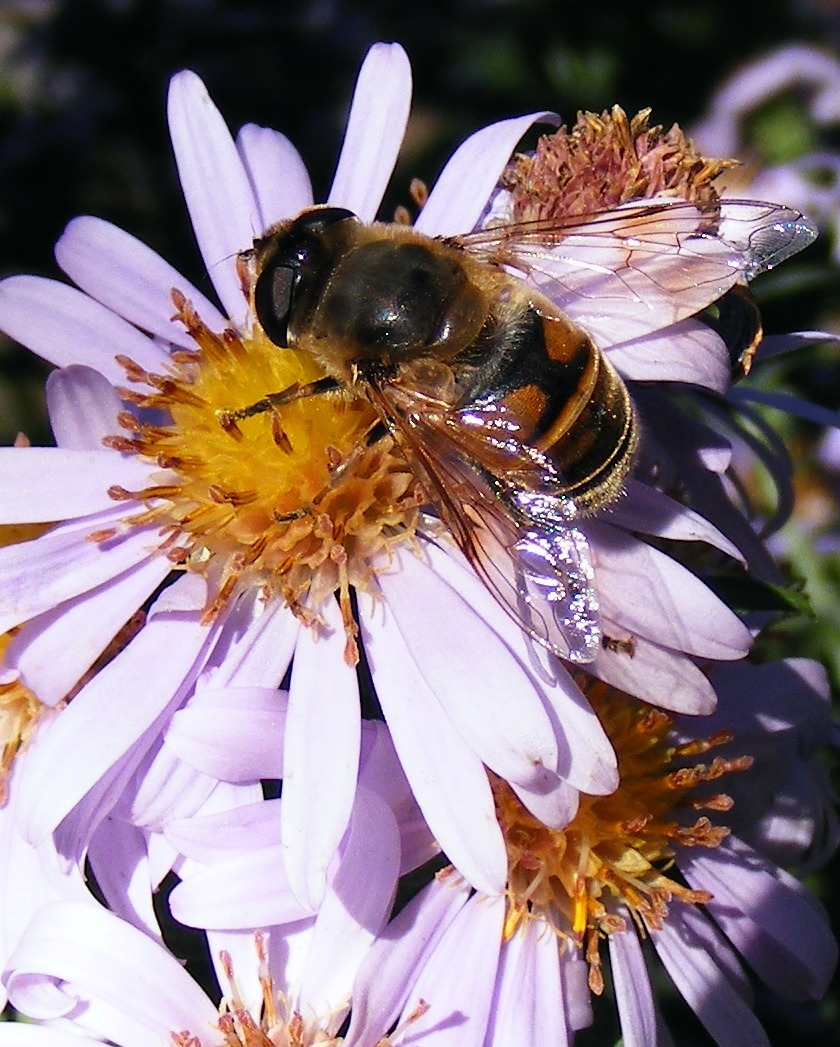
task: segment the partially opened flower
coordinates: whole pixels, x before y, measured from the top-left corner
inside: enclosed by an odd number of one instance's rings
[[[816,999],[825,991],[836,965],[837,951],[825,914],[795,878],[764,856],[824,819],[834,801],[804,788],[794,795],[785,786],[808,762],[790,745],[773,784],[788,792],[756,833],[755,804],[733,805],[728,786],[749,797],[753,759],[773,747],[781,724],[775,719],[786,705],[802,731],[826,698],[825,674],[813,663],[742,666],[719,690],[720,704],[710,733],[704,718],[672,717],[595,682],[586,688],[618,753],[621,783],[610,797],[582,796],[577,814],[563,830],[552,830],[526,811],[505,783],[494,780],[494,791],[508,851],[509,875],[505,893],[494,898],[473,893],[452,868],[441,874],[397,916],[364,963],[356,989],[347,1044],[362,1045],[424,1001],[425,1011],[412,1027],[408,1043],[453,1044],[572,1042],[575,1030],[591,1024],[593,1000],[604,991],[602,966],[607,954],[624,1043],[640,1047],[662,1043],[663,1032],[642,943],[648,939],[675,985],[718,1044],[752,1047],[769,1041],[752,1012],[750,985],[736,952],[775,993],[797,1000]],[[757,780],[760,796],[769,799],[773,769],[763,766]],[[455,967],[463,974],[455,985],[449,973]],[[754,847],[740,837],[751,833]]]
[[[283,739],[283,832],[290,885],[301,904],[315,909],[326,892],[326,870],[350,820],[360,755],[359,643],[409,781],[438,842],[472,884],[491,895],[504,887],[506,855],[485,767],[508,784],[530,811],[560,829],[577,809],[577,791],[607,795],[618,783],[613,747],[564,660],[588,662],[594,675],[663,707],[693,713],[710,711],[715,694],[696,661],[740,659],[751,645],[750,630],[692,572],[639,534],[739,553],[717,528],[652,486],[626,481],[637,440],[635,414],[617,369],[629,380],[659,376],[717,387],[728,382],[724,341],[691,314],[811,239],[809,223],[783,208],[717,215],[715,197],[650,183],[672,203],[604,213],[594,234],[575,219],[530,266],[500,250],[491,215],[500,177],[519,138],[544,112],[481,129],[455,151],[409,232],[395,225],[386,238],[401,244],[405,298],[389,308],[374,220],[407,120],[410,86],[407,58],[397,45],[376,45],[362,68],[328,205],[315,211],[304,165],[285,137],[263,128],[244,127],[235,142],[195,74],[181,72],[170,85],[169,121],[179,172],[196,235],[222,310],[134,237],[91,216],[72,221],[57,247],[58,262],[79,287],[19,276],[0,283],[0,326],[61,369],[50,379],[50,413],[58,448],[11,448],[0,453],[1,521],[51,524],[43,536],[0,550],[1,630],[19,626],[5,662],[49,706],[76,695],[39,741],[26,768],[23,831],[35,845],[54,832],[77,861],[133,776],[150,764],[172,717],[206,688],[278,686],[292,666]],[[343,282],[308,268],[318,250],[354,235],[373,246],[379,280]],[[482,264],[493,287],[524,303],[518,323],[543,339],[520,346],[520,326],[502,324],[471,275]],[[164,585],[141,630],[79,690],[78,683],[120,627]],[[397,339],[406,314],[431,323],[435,352],[415,352]],[[583,519],[565,488],[560,456],[577,472],[581,504],[600,518]],[[372,339],[359,359],[341,357],[342,337]],[[307,351],[294,351],[301,317],[315,317]],[[690,427],[680,433],[687,458],[704,457]],[[214,783],[191,776],[195,798]],[[513,283],[507,267],[514,259],[526,284]],[[491,375],[477,351],[493,346]],[[522,375],[519,348],[538,370]],[[315,337],[329,319],[334,337]],[[594,164],[601,181],[617,174]]]

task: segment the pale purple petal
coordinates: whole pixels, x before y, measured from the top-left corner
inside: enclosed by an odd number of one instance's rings
[[[607,939],[609,947],[610,965],[621,1028],[622,1040],[625,1047],[657,1047],[657,1018],[647,965],[630,913],[624,913],[629,928],[623,932],[608,934]]]
[[[78,866],[62,862],[56,855],[51,840],[37,850],[22,839],[18,830],[18,812],[21,795],[19,783],[32,751],[32,747],[17,754],[8,785],[8,801],[0,810],[0,875],[4,888],[0,895],[0,969],[4,968],[11,952],[16,946],[32,914],[47,903],[58,900],[75,900],[89,897],[88,887]],[[5,1002],[5,990],[0,988],[0,1001]]]
[[[229,859],[247,851],[255,851],[280,845],[280,799],[264,800],[260,798],[255,801],[213,812],[170,821],[164,828],[165,838],[185,856],[205,864],[214,864]]]
[[[199,677],[196,689],[234,687],[263,687],[280,684],[288,668],[298,640],[300,622],[281,600],[265,602],[260,596],[256,586],[252,591],[241,596],[227,612],[220,641],[211,653]]]
[[[280,925],[301,920],[311,915],[311,911],[299,903],[292,892],[285,875],[280,844],[253,851],[246,850],[184,878],[173,890],[170,896],[170,908],[174,918],[187,926],[220,930],[239,930]]]
[[[312,206],[314,201],[311,183],[306,167],[298,151],[287,137],[280,132],[253,124],[246,124],[238,132],[236,143],[252,185],[259,206],[262,232]]]
[[[725,394],[732,384],[732,364],[727,347],[720,335],[707,325],[690,318],[631,341],[622,341],[617,345],[605,340],[607,331],[588,329],[597,344],[602,347],[612,344],[608,354],[610,361],[625,379],[635,381],[675,381],[695,385]]]
[[[168,106],[169,128],[182,187],[196,237],[208,274],[231,322],[240,329],[244,327],[247,315],[247,303],[236,272],[237,254],[251,247],[254,238],[262,232],[259,211],[247,174],[230,132],[200,78],[191,70],[184,70],[173,77],[170,83]]]
[[[632,637],[623,625],[601,617],[605,636],[621,641],[632,639],[632,649],[602,649],[591,663],[591,671],[600,679],[651,704],[670,710],[696,715],[708,714],[714,710],[717,701],[713,686],[697,666],[686,656],[641,638]]]
[[[730,394],[731,402],[740,407],[750,403],[760,404],[802,419],[817,425],[828,427],[840,427],[840,413],[791,394],[776,391],[756,389],[749,387],[740,387],[732,390]]]
[[[51,426],[57,446],[74,450],[101,449],[103,438],[121,432],[116,417],[123,406],[114,388],[100,372],[82,365],[73,365],[51,371],[46,380],[46,403]]]
[[[22,1012],[37,1018],[74,1012],[83,1030],[87,1022],[108,1039],[138,1047],[156,1047],[169,1041],[173,1031],[190,1030],[201,1036],[218,1020],[215,1007],[174,956],[141,932],[93,903],[54,903],[39,910],[9,964],[9,997]],[[80,999],[89,1005],[80,1014],[77,1007]]]
[[[351,1021],[344,1047],[368,1047],[384,1035],[404,1010],[420,1002],[412,987],[412,981],[468,899],[470,892],[468,885],[457,875],[445,875],[433,881],[406,905],[376,940],[360,968],[354,989]]]
[[[572,1031],[590,1027],[594,1020],[592,1001],[593,997],[588,985],[589,969],[586,961],[577,950],[565,949],[560,955],[560,970],[567,1025]]]
[[[11,640],[4,659],[5,664],[18,670],[24,683],[32,689],[45,704],[54,705],[63,699],[102,653],[123,624],[127,623],[169,573],[171,566],[162,556],[145,560],[126,572],[25,622]]]
[[[407,1035],[420,1041],[433,1030],[435,1047],[480,1047],[484,1042],[491,1010],[493,990],[503,938],[503,927],[506,903],[504,897],[491,898],[474,895],[449,925],[415,980],[408,1007],[420,1000],[428,1001],[429,1009],[412,1023]],[[459,977],[452,977],[455,969]]]
[[[551,772],[545,771],[543,781],[529,789],[516,785],[510,786],[524,806],[541,822],[550,828],[564,829],[574,817],[578,810],[580,795],[579,791],[564,780]]]
[[[356,671],[344,658],[347,639],[338,602],[330,598],[318,610],[325,625],[304,632],[297,644],[292,671],[285,729],[283,767],[282,839],[289,882],[302,904],[314,911],[322,899],[327,886],[326,871],[350,818],[359,765],[361,721]]]
[[[174,714],[166,731],[166,742],[182,759],[197,769],[229,783],[283,778],[282,750],[288,697],[287,693],[276,689],[252,687],[231,687],[217,690],[209,688],[196,692],[181,709]]]
[[[160,831],[172,819],[191,816],[203,806],[218,784],[217,779],[196,770],[186,763],[161,739],[143,757],[128,788],[124,791],[114,811],[133,824],[147,831]]]
[[[461,144],[445,165],[415,223],[417,230],[429,236],[452,236],[472,230],[481,216],[503,170],[519,141],[534,124],[540,122],[558,123],[556,114],[543,111],[494,123],[475,132]]]
[[[97,886],[111,911],[143,932],[159,937],[160,931],[153,904],[153,886],[150,874],[145,835],[142,830],[122,820],[108,816],[91,838],[88,857]]]
[[[298,1005],[303,1014],[331,1015],[331,1027],[337,1028],[342,1010],[348,1005],[354,980],[359,966],[374,939],[387,922],[395,894],[400,861],[398,829],[392,811],[376,794],[360,788],[357,793],[347,836],[343,842],[338,868],[317,915],[299,992]]]
[[[57,605],[120,575],[146,560],[157,542],[157,528],[136,526],[119,533],[126,508],[116,507],[96,516],[58,525],[39,538],[0,549],[0,587],[4,594],[3,606],[0,610],[0,632],[51,609]],[[108,542],[97,542],[90,539],[89,534],[105,529],[118,531],[118,537]]]
[[[407,55],[399,44],[376,43],[369,51],[359,73],[338,164],[327,201],[330,205],[348,208],[367,223],[375,219],[402,144],[410,108],[411,92],[411,70]]]
[[[537,779],[542,768],[557,769],[557,750],[550,722],[531,677],[505,642],[446,580],[413,552],[396,549],[394,555],[397,571],[380,574],[379,582],[397,626],[426,683],[436,695],[452,721],[480,758],[500,776],[527,786]]]
[[[827,915],[799,881],[763,858],[736,837],[730,836],[712,851],[681,848],[677,857],[679,868],[693,888],[710,891],[714,896],[707,908],[725,934],[773,991],[792,999],[818,999],[824,994],[837,964],[838,949],[829,927]]]
[[[455,729],[417,667],[387,606],[377,606],[377,620],[371,623],[363,613],[360,626],[376,691],[404,770],[431,831],[457,869],[485,894],[496,894],[504,890],[507,866],[504,842],[497,822],[494,802],[484,766]]]
[[[752,645],[752,635],[735,613],[694,575],[672,558],[630,535],[599,521],[593,521],[585,528],[590,539],[600,605],[604,616],[620,623],[633,636],[647,638],[662,646],[704,658],[731,659],[743,657]]]
[[[127,356],[143,369],[153,372],[162,372],[167,357],[158,345],[123,319],[77,289],[56,281],[34,276],[12,276],[0,282],[0,329],[47,361],[62,367],[73,364],[87,365],[99,371],[114,385],[125,384],[127,372],[116,360],[117,355]]]
[[[104,1047],[105,1041],[99,1038],[93,1039],[74,1032],[65,1032],[58,1030],[53,1026],[40,1026],[18,1022],[5,1022],[0,1025],[0,1044],[4,1047]]]
[[[0,451],[0,488],[4,491],[0,506],[0,520],[4,523],[48,522],[74,519],[104,511],[114,506],[114,500],[109,496],[108,489],[115,484],[135,490],[148,486],[152,473],[159,470],[157,466],[138,457],[123,457],[111,449],[89,450],[73,450],[54,447],[2,447]]]
[[[21,829],[34,844],[44,839],[85,795],[107,774],[172,702],[207,639],[208,629],[198,623],[206,601],[206,586],[199,577],[191,574],[169,588],[154,606],[142,631],[76,695],[73,701],[39,738],[33,750],[22,788],[26,801],[21,811]],[[113,713],[119,700],[119,716]],[[107,735],[107,744],[102,744],[103,732]]]
[[[530,639],[520,627],[502,608],[476,574],[454,549],[430,544],[424,550],[433,569],[498,636],[494,643],[504,642],[509,649],[507,657],[515,657],[524,668],[549,717],[558,749],[558,773],[572,785],[593,795],[613,792],[617,784],[617,771],[614,750],[597,717],[562,663]],[[518,730],[507,719],[513,706],[511,695],[502,692],[498,697],[501,708],[497,714],[503,717],[499,727],[502,732]],[[543,768],[534,767],[532,776],[534,790],[544,787]],[[482,691],[473,716],[480,719],[486,715],[484,704],[489,694]],[[515,713],[519,714],[528,692],[523,690],[517,694]],[[474,659],[469,655],[466,663],[472,667]],[[525,783],[523,787],[527,792],[532,785]]]
[[[387,803],[396,816],[400,837],[401,875],[405,875],[439,854],[440,849],[428,827],[407,781],[386,725],[379,721],[362,721],[362,747],[359,777],[359,786],[373,791]]]
[[[631,478],[625,482],[626,496],[621,496],[601,511],[600,518],[627,531],[639,532],[679,541],[702,541],[742,562],[744,558],[738,548],[717,528],[698,513],[684,506],[655,488]]]
[[[669,914],[660,928],[650,932],[651,939],[669,975],[685,999],[720,1047],[769,1047],[769,1040],[754,1014],[749,1000],[744,997],[742,976],[736,975],[737,965],[729,949],[718,938],[714,952],[710,950],[711,939],[700,932],[700,920],[711,930],[705,917],[679,902],[671,901]]]
[[[566,1025],[557,938],[540,925],[539,921],[526,919],[523,924],[503,946],[496,978],[495,998],[488,1026],[486,1044],[550,1044],[562,1047],[570,1042],[569,1031]]]
[[[139,328],[168,342],[193,350],[195,344],[182,324],[174,319],[173,290],[178,290],[190,301],[205,324],[217,332],[223,330],[227,322],[215,306],[193,285],[167,262],[140,240],[115,225],[93,216],[79,216],[69,223],[55,247],[56,259],[63,270],[82,290]]]

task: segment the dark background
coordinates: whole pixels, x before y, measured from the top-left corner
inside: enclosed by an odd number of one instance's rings
[[[790,41],[808,42],[840,56],[840,4],[826,0],[703,0],[634,5],[624,0],[422,0],[380,0],[360,5],[334,0],[236,0],[0,0],[0,276],[20,271],[56,275],[51,248],[71,216],[89,212],[111,220],[139,236],[201,285],[201,265],[181,199],[164,120],[168,77],[185,66],[198,71],[233,129],[250,120],[282,129],[295,142],[310,167],[317,200],[330,185],[356,72],[369,45],[378,40],[399,40],[414,65],[415,101],[407,141],[383,214],[405,201],[412,176],[431,182],[448,154],[466,134],[493,120],[531,110],[554,108],[571,122],[579,109],[602,109],[618,101],[629,113],[652,105],[656,122],[689,126],[701,117],[715,88],[744,62]],[[828,236],[766,291],[757,288],[770,332],[837,325],[839,279]],[[759,158],[783,159],[810,148],[840,149],[840,127],[816,127],[809,117],[807,92],[792,91],[757,113],[750,144]],[[0,339],[0,422],[4,444],[23,429],[38,443],[47,440],[41,397],[44,368],[31,357]],[[774,1043],[840,1044],[838,992],[813,1007],[795,1007],[766,998],[759,990],[757,1007]],[[840,404],[837,349],[808,352],[776,379],[836,410]],[[787,654],[812,653],[835,661],[840,640],[840,611],[834,595],[820,606],[820,618],[789,622]],[[709,1043],[679,1000],[665,1005],[678,1047]],[[837,536],[836,477],[806,463],[803,467],[834,508],[819,522],[820,538]],[[828,541],[829,554],[816,567],[791,564],[794,575],[818,570],[822,589],[836,595],[840,581],[835,545]],[[808,881],[838,916],[837,864]],[[610,1044],[618,1037],[607,1006],[599,1025],[575,1041],[581,1044]],[[795,424],[784,433],[798,448],[813,449],[819,434]]]

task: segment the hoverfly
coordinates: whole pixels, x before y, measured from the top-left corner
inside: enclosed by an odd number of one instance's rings
[[[251,290],[255,314],[269,339],[284,349],[311,354],[325,375],[307,386],[271,392],[257,404],[227,414],[227,423],[312,395],[368,399],[380,419],[366,440],[392,439],[463,554],[500,603],[528,633],[559,656],[578,662],[590,661],[601,647],[597,598],[586,538],[576,521],[615,500],[632,465],[639,429],[627,387],[592,336],[605,316],[622,323],[629,339],[688,317],[810,243],[816,231],[802,214],[776,205],[723,199],[706,206],[662,197],[584,216],[495,225],[453,238],[433,239],[404,224],[363,223],[347,209],[316,206],[273,228],[239,258],[244,281]]]

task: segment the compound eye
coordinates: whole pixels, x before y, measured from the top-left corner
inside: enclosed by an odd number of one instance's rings
[[[294,343],[295,335],[311,310],[318,293],[333,266],[336,243],[328,229],[347,220],[357,221],[356,216],[346,208],[322,207],[303,212],[281,232],[261,242],[268,259],[254,289],[254,305],[257,316],[267,336],[278,346],[288,347]]]
[[[287,265],[269,264],[262,272],[257,280],[254,291],[254,306],[257,317],[269,339],[275,344],[281,347],[288,347],[288,326],[292,305],[294,287],[298,277],[296,269]]]
[[[314,208],[300,215],[292,224],[290,232],[310,232],[317,235],[324,231],[327,227],[341,221],[349,219],[356,219],[356,214],[344,208],[334,207],[327,207]]]

